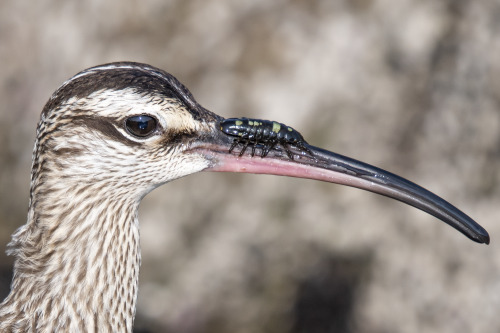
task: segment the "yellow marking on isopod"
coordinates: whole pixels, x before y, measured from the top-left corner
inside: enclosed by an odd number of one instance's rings
[[[248,123],[250,126],[253,126],[254,124],[255,123],[251,120],[249,120]]]
[[[289,132],[292,132],[294,130],[290,127],[287,128]]]
[[[276,133],[278,133],[280,131],[281,127],[281,125],[279,123],[275,122],[273,122],[273,124],[272,131]]]
[[[239,126],[243,124],[243,121],[239,120],[236,120],[235,123],[235,125]]]

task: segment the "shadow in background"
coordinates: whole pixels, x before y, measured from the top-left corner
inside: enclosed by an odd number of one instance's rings
[[[368,278],[371,265],[371,258],[364,254],[349,256],[331,256],[321,260],[315,269],[311,270],[299,284],[294,311],[294,325],[291,332],[299,333],[353,332],[357,330],[354,326],[354,314],[357,294]]]
[[[7,266],[8,265],[4,266],[0,266],[0,303],[7,296],[10,290],[10,286],[12,279],[13,274],[12,267],[11,265]]]
[[[300,333],[355,332],[354,317],[356,305],[356,298],[358,291],[368,281],[371,265],[371,258],[368,254],[342,255],[334,254],[318,251],[320,258],[304,276],[297,281],[297,297],[291,313],[292,328],[291,332]],[[161,325],[143,317],[138,312],[134,328],[134,333],[149,333],[172,332]],[[12,277],[12,267],[0,267],[0,299],[3,300],[8,294]],[[207,332],[213,330],[209,328]]]

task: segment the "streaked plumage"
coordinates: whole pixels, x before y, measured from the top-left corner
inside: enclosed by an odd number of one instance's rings
[[[2,304],[0,311],[0,331],[11,329],[41,331],[85,331],[95,328],[116,332],[131,330],[135,309],[140,258],[137,208],[142,197],[157,186],[168,181],[207,168],[207,162],[195,156],[180,155],[181,143],[189,141],[190,134],[202,126],[198,119],[215,122],[218,117],[199,106],[185,88],[172,76],[145,65],[123,63],[97,67],[83,72],[68,81],[50,98],[41,115],[34,151],[28,222],[17,231],[8,247],[8,253],[16,257],[12,292]],[[162,136],[140,140],[127,133],[121,124],[127,117],[138,112],[156,115],[161,122],[167,122],[169,127]],[[164,160],[170,160],[169,168],[164,167]]]
[[[470,218],[448,203],[418,186],[399,177],[357,161],[304,144],[304,149],[275,147],[263,158],[248,154],[238,157],[229,150],[234,138],[220,132],[221,117],[201,107],[186,88],[170,74],[148,65],[124,62],[98,66],[81,72],[63,84],[48,101],[41,114],[33,155],[29,209],[27,223],[16,231],[8,248],[8,254],[15,256],[14,275],[11,292],[0,306],[0,331],[27,332],[73,332],[93,330],[115,332],[131,331],[135,313],[140,257],[137,211],[141,199],[153,189],[171,180],[204,170],[264,173],[313,178],[362,188],[392,197],[424,210],[446,222],[477,242],[489,243],[489,235]],[[127,129],[127,119],[142,115],[156,120],[156,127],[150,135],[139,137]],[[287,155],[294,153],[296,158],[292,160]]]

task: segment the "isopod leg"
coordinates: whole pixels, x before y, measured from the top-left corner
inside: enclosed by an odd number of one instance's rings
[[[252,148],[251,156],[254,157],[255,153],[256,144],[254,144],[253,143]]]
[[[292,153],[288,146],[288,144],[284,143],[282,145],[288,156],[291,160],[294,160],[293,154]]]
[[[304,142],[299,142],[301,143],[297,144],[297,147],[302,150],[306,152],[312,157],[314,157],[314,155],[311,150],[306,147],[303,143]]]
[[[239,154],[239,156],[242,156],[246,150],[249,144],[250,144],[250,140],[248,138],[244,145],[242,149]]]
[[[276,141],[274,141],[268,146],[264,146],[262,149],[261,156],[262,158],[266,157],[269,152],[273,149],[276,144]]]
[[[229,150],[229,153],[233,152],[232,151],[236,146],[239,142],[239,139],[234,139],[234,140]]]

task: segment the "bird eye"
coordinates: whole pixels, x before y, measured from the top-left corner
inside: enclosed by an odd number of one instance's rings
[[[127,119],[125,124],[128,132],[136,136],[141,137],[145,137],[149,135],[154,132],[157,127],[157,123],[156,119],[150,116],[146,115],[137,115],[139,116],[134,116]]]

